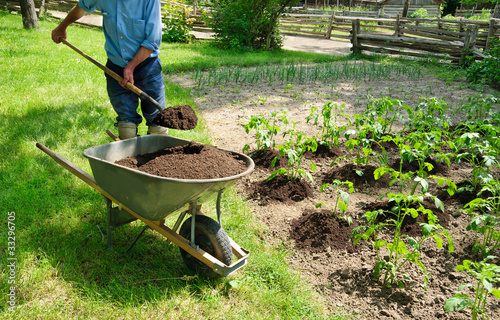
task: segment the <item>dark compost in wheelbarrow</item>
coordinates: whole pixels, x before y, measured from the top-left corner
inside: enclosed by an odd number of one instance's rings
[[[181,179],[213,179],[227,177],[237,175],[246,171],[247,169],[245,162],[232,153],[213,146],[197,143],[192,141],[186,145],[163,149],[155,152],[122,159],[115,162],[117,164],[161,177]]]

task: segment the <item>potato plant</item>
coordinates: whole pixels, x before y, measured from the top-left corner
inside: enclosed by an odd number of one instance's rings
[[[459,162],[465,160],[471,163],[473,167],[470,181],[471,187],[471,191],[476,191],[479,186],[487,183],[493,179],[489,169],[493,166],[499,166],[499,163],[497,159],[498,153],[498,149],[492,146],[487,140],[483,139],[479,133],[475,132],[466,132],[459,136],[450,144],[453,148],[453,150],[457,155],[454,161]]]
[[[345,105],[344,103],[340,106],[331,102],[327,102],[321,109],[320,113],[318,113],[318,107],[311,108],[310,114],[306,118],[307,123],[311,122],[320,129],[318,135],[318,143],[326,145],[330,148],[333,146],[339,146],[339,140],[343,132],[347,130],[347,128],[351,123],[349,116],[343,112]],[[348,124],[344,125],[338,125],[338,119],[340,116],[344,117],[347,121]]]
[[[467,308],[471,310],[473,320],[480,319],[490,319],[487,314],[486,305],[487,300],[490,295],[500,299],[500,290],[493,287],[493,284],[500,282],[500,267],[492,263],[487,263],[487,261],[496,258],[493,256],[488,256],[483,261],[477,262],[473,262],[469,260],[464,260],[462,264],[456,267],[456,271],[464,271],[470,274],[476,279],[476,285],[468,284],[470,283],[460,285],[458,290],[462,291],[467,288],[473,288],[474,296],[470,296],[465,293],[457,293],[455,294],[445,302],[444,308],[445,312],[458,311]]]
[[[439,186],[447,181],[449,195],[455,194],[456,186],[451,180],[428,173],[433,169],[433,165],[426,160],[432,155],[438,155],[438,160],[444,160],[450,165],[449,155],[436,153],[436,150],[440,150],[438,143],[441,137],[440,132],[433,132],[429,133],[419,132],[415,132],[405,137],[384,136],[381,140],[394,142],[398,146],[400,155],[399,169],[397,170],[387,166],[383,166],[375,170],[374,177],[377,180],[385,174],[390,174],[391,179],[390,186],[399,182],[400,193],[403,193],[405,187],[409,187],[411,196],[416,194],[418,185],[422,186],[420,190],[423,195],[426,195],[429,189],[429,184],[427,180],[430,178],[439,180]],[[416,161],[420,167],[415,171],[403,172],[403,167],[404,161],[411,162]]]
[[[471,217],[471,221],[467,226],[467,230],[475,232],[475,245],[473,246],[473,250],[485,257],[493,253],[495,249],[500,248],[500,184],[498,180],[493,180],[485,185],[477,195],[480,196],[487,193],[492,195],[486,198],[477,198],[465,205],[466,210]],[[482,234],[482,238],[478,235]]]
[[[273,171],[267,181],[269,181],[279,175],[286,175],[289,181],[293,181],[299,178],[307,178],[311,181],[314,181],[311,173],[302,168],[301,165],[304,155],[308,151],[315,152],[317,148],[317,141],[313,138],[309,138],[303,133],[295,130],[296,123],[292,121],[293,129],[288,130],[283,134],[289,137],[285,140],[285,144],[277,146],[277,148],[280,152],[280,156],[274,158],[270,166],[274,169],[276,162],[279,158],[286,157],[288,161],[287,168],[280,168],[277,170]],[[316,170],[316,165],[311,161],[310,167],[313,172]]]
[[[328,183],[324,184],[320,187],[320,192],[324,192],[325,188],[332,187],[334,190],[335,196],[335,203],[334,208],[332,212],[334,216],[338,216],[337,209],[338,207],[343,215],[347,212],[347,205],[349,201],[350,197],[350,193],[354,192],[353,183],[349,181],[332,180],[332,183]],[[352,219],[348,218],[344,218],[348,221],[349,225],[352,224]],[[317,203],[316,208],[321,207],[325,203]],[[345,185],[348,189],[348,191],[341,190]]]
[[[287,111],[283,110],[279,111],[270,112],[267,117],[261,114],[252,116],[249,121],[244,127],[247,134],[251,131],[255,131],[255,142],[257,147],[257,151],[272,148],[276,146],[275,138],[278,133],[283,131],[281,127],[278,125],[278,121],[281,121],[285,126],[289,124],[289,122],[286,116]],[[250,149],[250,145],[246,144],[244,147],[244,152],[248,152]]]
[[[467,97],[467,102],[465,102],[456,108],[454,114],[465,114],[467,121],[471,121],[476,120],[484,121],[486,119],[491,118],[494,114],[493,106],[499,102],[498,98],[491,96],[486,96],[482,93],[478,93],[478,94]]]
[[[403,107],[403,101],[385,96],[381,96],[380,98],[369,98],[369,101],[364,112],[364,116],[373,124],[371,125],[376,125],[377,130],[379,135],[383,135],[388,134],[392,132],[392,127],[398,116]]]
[[[424,277],[423,287],[426,288],[429,278],[426,268],[420,259],[422,246],[425,241],[429,239],[434,239],[438,248],[443,248],[443,242],[447,240],[448,246],[448,252],[454,252],[453,242],[446,229],[439,225],[437,217],[433,214],[431,210],[424,208],[421,203],[425,197],[406,194],[395,194],[388,194],[389,202],[393,205],[391,209],[387,211],[381,209],[379,210],[366,212],[364,216],[368,223],[368,227],[364,226],[360,226],[353,231],[354,243],[355,244],[362,240],[371,241],[376,253],[376,261],[372,278],[384,287],[391,287],[393,286],[404,287],[404,283],[403,279],[410,279],[408,275],[402,272],[402,267],[408,262],[416,265],[421,271]],[[428,223],[422,223],[422,236],[419,240],[402,233],[403,220],[408,216],[415,218],[422,214],[427,216]],[[390,240],[383,240],[379,239],[379,234],[382,229],[387,229],[388,226],[391,231]],[[381,248],[388,250],[389,254],[383,257],[381,255]],[[411,207],[412,204],[418,204],[417,208]]]
[[[421,98],[419,104],[416,106],[402,105],[402,109],[406,111],[406,116],[402,116],[401,120],[404,126],[403,131],[428,131],[437,128],[444,130],[448,130],[452,123],[450,118],[445,114],[449,109],[447,102],[443,99],[433,98]]]

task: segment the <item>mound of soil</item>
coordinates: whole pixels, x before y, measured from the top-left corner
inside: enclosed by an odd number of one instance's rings
[[[313,189],[307,181],[303,179],[297,179],[293,181],[289,181],[285,175],[279,175],[269,181],[263,181],[257,184],[255,192],[266,198],[289,204],[300,201],[313,196]]]
[[[428,223],[427,215],[419,214],[415,219],[410,216],[406,216],[403,222],[402,233],[414,237],[422,235],[420,223]],[[449,226],[451,218],[449,214],[445,211],[444,213],[439,209],[431,202],[426,199],[421,203],[426,209],[430,209],[433,213],[439,220],[439,224],[445,228]],[[386,201],[369,203],[362,207],[363,212],[372,211],[381,209],[385,211],[391,211],[391,210],[395,203],[390,203],[387,199]],[[389,219],[391,215],[390,213],[386,213],[386,216],[378,216],[379,221],[382,221],[384,219]],[[418,203],[414,203],[409,206],[412,208],[416,208],[421,205]]]
[[[262,149],[255,152],[250,155],[254,162],[256,167],[264,169],[277,169],[283,167],[287,167],[288,162],[286,158],[279,158],[276,162],[274,168],[271,168],[271,165],[274,158],[280,156],[279,150],[275,149]]]
[[[328,248],[344,251],[351,253],[359,251],[360,246],[354,246],[349,239],[353,229],[358,226],[356,222],[349,226],[346,220],[342,219],[336,218],[331,211],[325,210],[318,211],[309,209],[303,212],[302,216],[292,221],[290,235],[296,242],[296,246],[300,249],[304,249],[314,253],[317,252],[323,252],[329,250]]]
[[[479,197],[485,199],[493,195],[488,191],[483,192],[481,195],[478,195],[482,188],[479,184],[474,191],[472,185],[469,181],[462,181],[456,184],[457,188],[460,192],[457,192],[451,196],[449,194],[446,189],[440,190],[437,195],[439,199],[447,203],[454,202],[459,202],[463,206],[464,206],[473,200]]]
[[[438,174],[446,174],[448,171],[448,167],[444,164],[440,162],[437,162],[431,158],[427,158],[424,162],[430,163],[433,167],[434,168],[430,171],[423,169],[433,175]],[[419,170],[419,165],[417,161],[407,162],[409,161],[405,160],[403,161],[402,172],[406,173],[410,171],[415,172]],[[394,162],[391,166],[392,169],[399,171],[400,167],[400,163],[401,159],[399,158],[394,161]]]
[[[308,159],[322,159],[331,158],[332,160],[341,156],[345,155],[345,154],[340,148],[336,146],[332,146],[330,147],[326,145],[322,144],[318,144],[317,149],[315,152],[307,151],[304,156]]]
[[[169,128],[183,130],[189,130],[194,129],[197,125],[198,119],[193,109],[188,105],[178,105],[169,107],[160,112],[155,118],[153,122],[159,125]]]
[[[182,179],[213,179],[233,176],[242,173],[246,170],[246,163],[236,155],[230,152],[219,149],[213,146],[197,143],[192,141],[185,145],[165,149],[155,152],[131,157],[116,161],[115,163],[126,167],[162,177]]]
[[[357,165],[353,163],[349,163],[341,167],[329,170],[322,179],[323,183],[330,183],[334,180],[347,181],[345,180],[352,182],[354,186],[373,185],[378,181],[374,179],[374,172],[377,168],[371,165],[361,166],[363,165]],[[356,170],[364,172],[360,176],[356,171]]]

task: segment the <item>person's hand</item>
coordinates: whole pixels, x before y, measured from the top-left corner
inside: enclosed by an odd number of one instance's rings
[[[133,75],[134,67],[129,64],[124,68],[123,75],[123,81],[119,84],[123,87],[127,89],[126,85],[129,81],[133,86],[134,82],[134,78]]]
[[[52,30],[52,40],[56,43],[61,43],[60,38],[66,39],[67,38],[66,29],[61,27],[62,26],[59,26]]]

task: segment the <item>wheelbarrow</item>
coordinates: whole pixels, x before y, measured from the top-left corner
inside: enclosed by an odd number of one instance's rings
[[[138,219],[146,224],[129,245],[126,252],[132,248],[146,229],[150,228],[159,233],[180,247],[181,256],[188,267],[207,276],[227,276],[246,265],[249,252],[238,245],[227,235],[222,227],[221,214],[221,198],[223,191],[235,183],[238,179],[251,173],[255,167],[252,159],[241,153],[229,151],[246,163],[246,171],[237,175],[215,179],[194,180],[166,178],[152,175],[115,164],[115,161],[168,148],[188,144],[189,140],[163,135],[148,135],[126,140],[121,140],[85,149],[83,154],[89,161],[93,176],[61,156],[37,142],[36,146],[53,158],[56,162],[102,194],[107,200],[107,247],[112,249],[112,234],[114,229]],[[216,206],[217,221],[201,213],[201,204],[217,196]],[[176,214],[180,214],[172,228],[165,226],[165,219]],[[184,221],[186,214],[192,215]],[[234,254],[237,260],[232,262]]]

